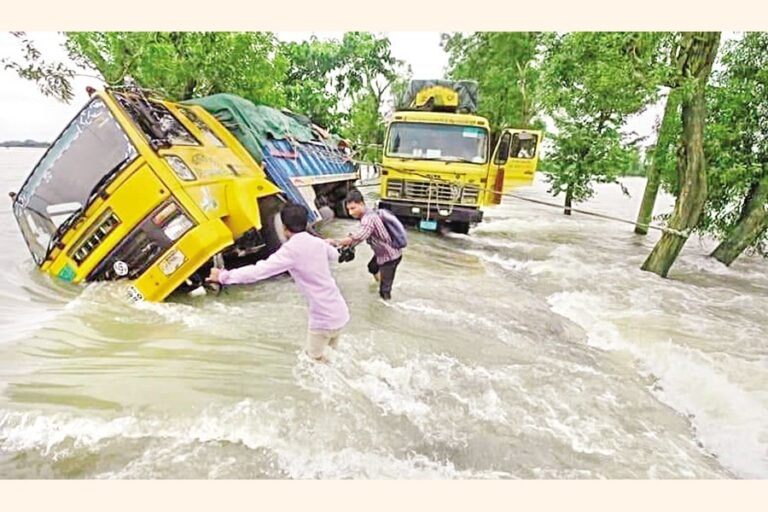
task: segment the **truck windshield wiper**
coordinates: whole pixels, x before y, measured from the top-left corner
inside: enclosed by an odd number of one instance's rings
[[[46,252],[46,259],[49,257],[52,250],[59,242],[61,238],[70,228],[74,223],[80,219],[99,193],[109,185],[131,159],[131,157],[125,157],[106,173],[101,177],[91,190],[85,203],[74,211],[71,214],[66,220],[59,225],[50,240]]]
[[[83,208],[85,210],[92,203],[96,196],[102,192],[119,174],[131,159],[131,157],[126,156],[111,169],[101,177],[91,190],[88,196],[88,198]]]
[[[45,259],[48,259],[52,250],[63,236],[76,221],[80,219],[85,208],[81,206],[71,213],[69,217],[59,225],[50,239],[46,250]]]

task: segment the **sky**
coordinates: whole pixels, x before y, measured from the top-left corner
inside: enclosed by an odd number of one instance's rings
[[[28,139],[51,142],[87,101],[86,86],[90,85],[100,89],[102,83],[98,78],[79,76],[72,82],[76,97],[68,105],[41,94],[34,83],[20,78],[11,70],[0,69],[0,141]],[[384,32],[390,39],[393,56],[410,64],[415,78],[438,78],[443,76],[449,58],[440,46],[440,32]],[[71,63],[62,47],[63,35],[53,32],[29,33],[45,60]],[[284,41],[299,41],[307,39],[313,34],[322,39],[340,39],[344,32],[276,32],[277,37]],[[0,32],[0,57],[20,57],[20,45],[10,33]]]

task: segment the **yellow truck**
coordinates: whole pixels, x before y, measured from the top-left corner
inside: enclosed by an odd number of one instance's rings
[[[477,83],[472,81],[413,80],[388,125],[382,158],[379,207],[390,210],[404,222],[424,230],[439,231],[448,230],[466,234],[471,226],[482,221],[482,207],[500,204],[502,193],[533,182],[538,163],[542,132],[535,130],[503,128],[491,152],[491,128],[487,119],[475,115],[477,102]]]
[[[162,301],[174,291],[199,289],[213,264],[239,266],[265,257],[279,246],[283,235],[278,210],[287,199],[307,205],[310,223],[319,219],[321,208],[343,211],[343,198],[359,174],[338,139],[297,116],[253,104],[235,96],[218,95],[182,104],[166,101],[134,87],[92,91],[89,101],[47,150],[13,199],[13,212],[36,265],[45,272],[71,282],[130,280],[129,293],[134,300]]]

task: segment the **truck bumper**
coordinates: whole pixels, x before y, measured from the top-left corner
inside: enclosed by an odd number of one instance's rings
[[[129,293],[133,299],[139,298],[152,302],[161,302],[208,260],[233,243],[231,232],[220,219],[214,219],[194,227],[183,236],[140,276],[132,284],[132,289]],[[172,252],[180,252],[183,257],[183,263],[174,271],[170,275],[166,275],[161,269],[161,265]]]

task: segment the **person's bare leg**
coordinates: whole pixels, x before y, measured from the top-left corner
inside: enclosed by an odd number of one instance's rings
[[[313,356],[307,351],[305,351],[305,354],[313,361],[317,363],[326,363],[328,362],[327,358],[323,355],[317,356],[318,357]]]
[[[332,336],[331,337],[328,344],[332,349],[336,350],[337,348],[340,336],[340,330],[338,333]]]

